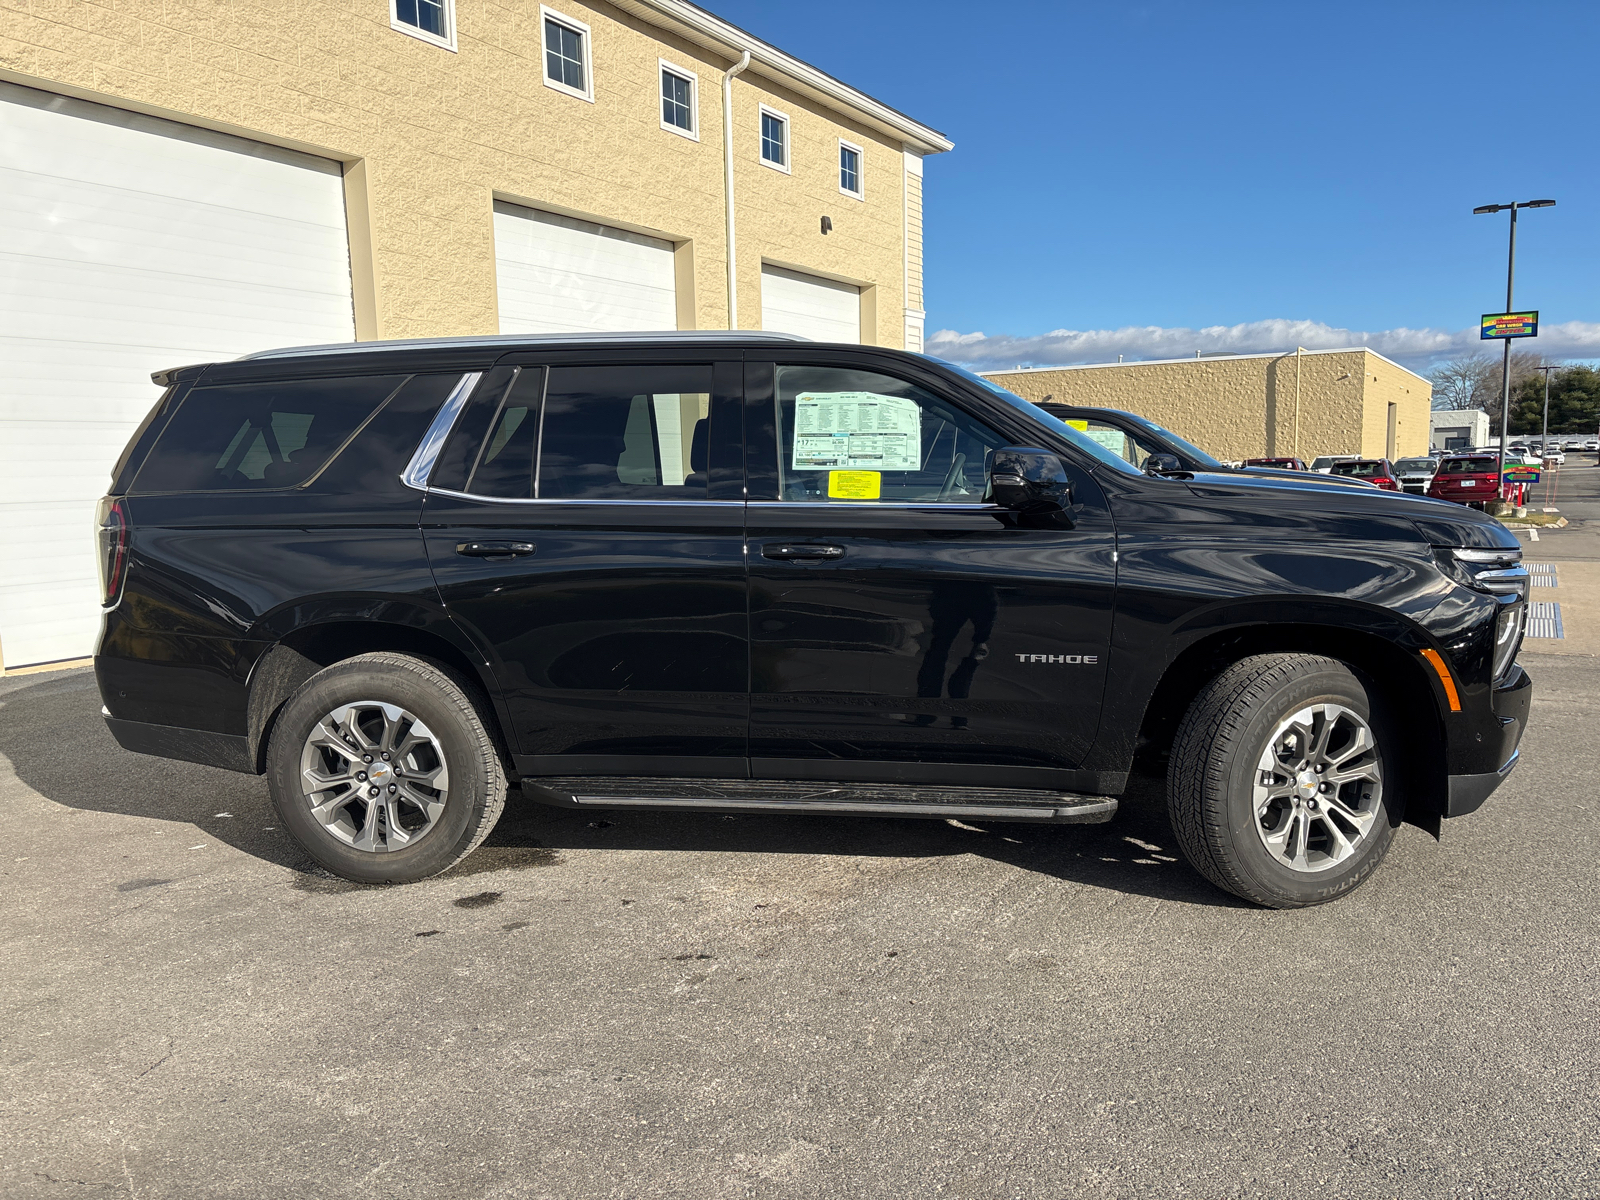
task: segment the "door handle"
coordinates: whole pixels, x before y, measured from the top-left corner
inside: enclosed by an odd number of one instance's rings
[[[844,557],[846,550],[844,546],[828,544],[788,543],[771,543],[762,546],[762,554],[765,558],[779,560],[834,560]]]
[[[536,544],[527,542],[515,541],[473,541],[456,544],[456,553],[463,556],[488,559],[505,559],[530,556],[536,553]]]

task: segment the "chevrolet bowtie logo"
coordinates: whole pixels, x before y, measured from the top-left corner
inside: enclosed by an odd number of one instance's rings
[[[1062,655],[1040,654],[1023,654],[1019,653],[1014,656],[1022,663],[1096,664],[1100,661],[1098,655]]]

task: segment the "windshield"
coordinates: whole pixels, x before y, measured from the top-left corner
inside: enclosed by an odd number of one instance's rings
[[[1320,456],[1313,461],[1311,469],[1320,471],[1331,466],[1341,460],[1335,456]]]
[[[1397,471],[1404,472],[1424,473],[1434,471],[1436,464],[1434,460],[1427,458],[1401,459],[1395,466]]]
[[[955,372],[1043,424],[1053,432],[1065,437],[1076,447],[1098,461],[1132,474],[1140,473],[1121,456],[1067,425],[1038,406],[978,375],[956,364],[928,355],[921,356]]]

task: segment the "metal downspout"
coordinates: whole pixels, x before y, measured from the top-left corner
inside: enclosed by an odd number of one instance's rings
[[[737,282],[735,245],[734,170],[732,116],[732,81],[749,66],[751,59],[750,51],[745,51],[737,64],[725,72],[722,85],[725,174],[726,240],[728,330],[738,329],[737,310]]]

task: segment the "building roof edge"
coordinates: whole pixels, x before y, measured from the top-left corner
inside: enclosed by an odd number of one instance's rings
[[[782,78],[858,112],[893,130],[914,148],[926,154],[948,152],[955,146],[945,135],[774,46],[686,0],[612,0],[618,7],[644,17],[667,18],[705,39],[731,50],[735,59],[748,50],[753,63]]]
[[[1178,358],[1109,363],[1087,363],[1007,369],[977,372],[985,377],[1054,371],[1136,367],[1250,359],[1295,357],[1295,350],[1256,352],[1209,355],[1197,358]],[[1430,385],[1431,381],[1419,373],[1407,368],[1368,346],[1357,345],[1348,347],[1301,350],[1302,356],[1364,352]]]

